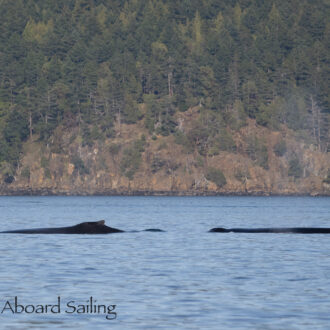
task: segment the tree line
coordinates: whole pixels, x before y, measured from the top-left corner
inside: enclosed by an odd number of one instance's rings
[[[201,107],[202,119],[192,136],[180,137],[196,141],[209,140],[224,133],[225,126],[235,130],[243,126],[247,118],[254,118],[258,124],[276,130],[283,124],[295,130],[307,133],[311,141],[320,151],[327,152],[330,148],[329,125],[330,121],[328,73],[330,36],[329,12],[326,0],[290,0],[286,1],[238,0],[221,1],[217,0],[151,0],[147,1],[133,0],[124,1],[118,0],[1,0],[0,8],[0,170],[13,170],[19,165],[22,143],[30,137],[36,136],[47,145],[52,143],[54,131],[59,126],[69,129],[79,127],[84,144],[91,145],[98,139],[114,137],[114,122],[132,124],[143,119],[150,134],[181,135],[173,115],[197,105]],[[146,110],[141,112],[142,103]]]

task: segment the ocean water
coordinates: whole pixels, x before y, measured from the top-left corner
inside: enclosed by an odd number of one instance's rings
[[[330,235],[208,233],[209,228],[218,227],[318,226],[330,227],[330,197],[290,197],[0,197],[0,230],[23,228],[69,226],[85,221],[105,220],[108,225],[129,231],[150,228],[161,228],[167,232],[137,232],[102,235],[40,235],[0,234],[0,327],[11,329],[34,329],[53,328],[66,329],[264,329],[329,329],[330,319]]]

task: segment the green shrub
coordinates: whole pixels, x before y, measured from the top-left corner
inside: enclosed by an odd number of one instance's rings
[[[274,145],[274,153],[279,157],[283,156],[287,150],[287,148],[285,140],[280,140],[279,142]]]
[[[101,130],[95,125],[96,126],[93,126],[90,132],[90,138],[95,142],[97,140],[102,141],[104,140],[104,136]]]
[[[126,176],[129,180],[132,180],[135,174],[139,168],[142,160],[142,152],[144,152],[145,142],[146,144],[146,139],[144,135],[142,135],[141,139],[135,141],[132,146],[124,150],[122,160],[121,158],[120,167],[121,173]]]
[[[135,174],[139,168],[141,163],[141,154],[138,150],[133,147],[124,150],[123,154],[123,158],[121,159],[120,166],[121,173],[127,177],[128,179],[132,180]]]
[[[292,176],[296,179],[302,177],[303,173],[303,169],[298,158],[297,157],[293,159],[289,162],[288,176]]]
[[[210,156],[214,156],[218,155],[221,151],[235,152],[236,150],[236,144],[231,134],[226,130],[222,130],[221,133],[209,141],[208,155]]]
[[[268,151],[266,146],[264,145],[262,145],[258,151],[257,160],[257,164],[267,170],[269,168],[268,163]]]
[[[167,149],[168,145],[167,145],[166,141],[163,141],[159,144],[158,149],[158,150],[162,150]]]
[[[82,136],[82,146],[91,146],[93,145],[93,141],[91,137],[91,133],[89,127],[86,125],[82,125],[82,130],[81,128]]]
[[[214,168],[209,168],[206,174],[206,179],[215,183],[219,188],[224,186],[227,182],[225,177],[222,171],[218,169]]]
[[[139,152],[143,153],[145,149],[146,139],[145,135],[143,134],[140,139],[135,141],[134,144],[134,148],[136,148]]]
[[[271,116],[270,107],[266,106],[267,105],[262,104],[256,113],[256,121],[258,125],[265,126],[269,126],[271,121]]]
[[[51,179],[51,174],[49,168],[49,159],[47,159],[47,158],[43,156],[42,155],[40,164],[41,166],[44,170],[44,174],[46,178]]]
[[[154,157],[151,164],[151,169],[152,173],[155,173],[162,169],[166,163],[165,160],[162,159],[158,156],[154,156]]]
[[[209,148],[208,152],[208,156],[214,156],[219,155],[220,151],[219,153],[219,148],[217,146],[213,146]]]
[[[189,142],[193,149],[193,150],[196,149],[199,153],[200,155],[205,156],[207,155],[209,138],[210,134],[210,133],[206,127],[204,127],[202,123],[198,122],[196,122],[191,130],[187,133],[187,137]]]
[[[14,171],[14,170],[11,164],[5,161],[1,161],[3,162],[0,162],[0,175],[1,173],[3,177],[3,181],[7,184],[11,184],[14,180],[15,182]]]
[[[247,178],[248,179],[252,179],[251,178],[249,171],[246,169],[240,169],[236,170],[234,175],[237,180],[241,182],[245,182]]]
[[[250,158],[258,165],[264,168],[264,169],[268,169],[269,168],[268,163],[268,151],[266,146],[263,140],[259,139],[255,136],[249,136],[247,140],[248,145],[247,148],[247,152]]]
[[[115,134],[115,129],[113,128],[106,128],[105,130],[104,128],[104,133],[106,137],[107,138],[111,138],[115,137],[116,133]]]
[[[220,145],[219,143],[220,150],[232,152],[235,152],[236,150],[236,144],[231,134],[226,130],[222,130],[221,134],[220,135]]]
[[[204,165],[204,161],[203,157],[202,157],[199,155],[197,155],[196,159],[195,157],[196,162],[196,166],[199,167],[203,167]]]
[[[323,181],[323,183],[330,184],[330,170],[329,168],[327,175],[327,176]]]
[[[50,168],[45,168],[45,169],[44,173],[46,178],[51,179],[51,173],[49,169]]]
[[[30,177],[30,169],[29,167],[25,167],[22,169],[21,176],[24,178],[29,179]]]
[[[88,174],[90,173],[88,168],[85,165],[83,161],[79,156],[80,155],[74,155],[72,159],[72,163],[74,164],[75,170],[76,171],[78,171],[80,175]]]
[[[177,130],[174,135],[174,142],[179,145],[182,145],[187,153],[191,153],[194,151],[194,147],[190,140],[188,138],[186,134],[179,130]]]
[[[174,134],[174,140],[176,144],[180,145],[184,145],[186,142],[186,137],[184,133],[180,130],[177,130]]]
[[[109,148],[109,152],[113,155],[117,155],[119,152],[121,148],[122,147],[118,144],[113,143],[111,144],[110,144]]]
[[[7,184],[11,184],[14,180],[15,182],[15,177],[13,175],[7,174],[4,176],[4,182]]]
[[[47,168],[49,165],[49,161],[46,157],[42,156],[41,159],[41,163],[40,163],[42,168]]]

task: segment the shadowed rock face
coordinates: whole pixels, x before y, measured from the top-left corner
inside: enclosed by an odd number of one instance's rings
[[[217,228],[213,228],[208,232],[227,233],[231,232],[240,233],[283,233],[304,234],[330,234],[330,228],[322,228],[304,227],[282,228],[250,228],[252,229],[246,228],[231,228],[227,229],[225,228],[219,227]]]

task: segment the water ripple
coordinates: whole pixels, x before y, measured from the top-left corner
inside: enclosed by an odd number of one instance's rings
[[[107,321],[104,314],[66,314],[63,310],[59,315],[15,314],[6,311],[0,315],[2,326],[11,329],[68,328],[73,329],[86,328],[103,329],[108,327],[119,329],[220,329],[259,329],[328,329],[330,318],[330,262],[329,257],[330,235],[288,235],[210,234],[206,231],[212,227],[295,226],[329,226],[330,198],[276,197],[272,198],[254,197],[170,197],[0,197],[0,227],[8,229],[71,225],[86,220],[106,219],[109,225],[127,230],[135,230],[154,227],[165,229],[166,233],[131,233],[95,236],[87,235],[0,235],[0,309],[7,300],[13,301],[16,295],[23,304],[53,304],[59,295],[64,306],[70,300],[84,305],[92,295],[100,304],[116,304],[117,320]]]

